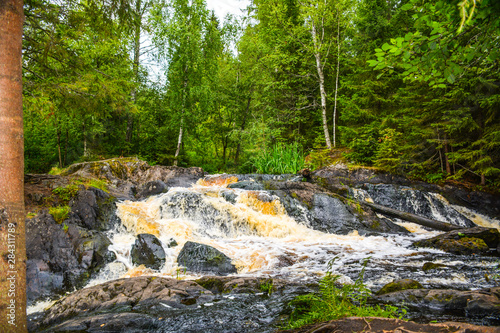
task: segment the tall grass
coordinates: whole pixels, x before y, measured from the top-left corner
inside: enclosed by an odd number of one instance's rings
[[[252,159],[252,163],[255,169],[257,169],[257,173],[270,174],[278,174],[295,173],[304,167],[304,156],[301,147],[296,143],[288,145],[279,143],[273,146],[271,149],[262,151]]]
[[[364,317],[369,316],[389,318],[401,318],[406,313],[405,309],[399,309],[393,306],[385,306],[383,307],[379,305],[371,306],[367,304],[368,297],[370,296],[371,292],[363,282],[364,273],[368,259],[364,260],[362,269],[357,279],[354,284],[346,284],[340,287],[337,281],[340,276],[332,274],[331,269],[334,259],[329,264],[329,269],[325,277],[320,280],[319,294],[310,294],[298,296],[290,303],[293,309],[286,329],[293,329],[314,323],[338,319],[351,316]]]

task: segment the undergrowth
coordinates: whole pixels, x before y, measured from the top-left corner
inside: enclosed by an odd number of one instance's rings
[[[332,265],[336,258],[329,262],[326,276],[319,281],[319,293],[315,294],[310,294],[297,296],[290,304],[293,309],[286,329],[293,329],[314,323],[338,319],[351,316],[364,317],[369,316],[373,317],[396,318],[402,318],[406,313],[407,310],[388,305],[384,306],[377,305],[373,306],[366,304],[371,292],[363,282],[364,274],[368,259],[364,260],[360,274],[354,284],[346,284],[340,287],[337,281],[341,277],[332,273]]]
[[[69,206],[59,206],[55,207],[50,207],[49,209],[49,213],[53,216],[55,221],[59,224],[61,224],[67,217],[68,216],[71,209]]]
[[[261,152],[252,159],[252,163],[255,169],[257,169],[257,173],[270,174],[277,174],[296,173],[304,167],[304,156],[301,147],[296,143],[288,145],[284,144],[277,144],[270,149]]]

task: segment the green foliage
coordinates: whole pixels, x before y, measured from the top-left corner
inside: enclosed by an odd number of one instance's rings
[[[330,151],[326,149],[321,149],[317,150],[313,150],[306,158],[306,161],[304,166],[308,168],[312,171],[326,166],[331,164],[333,162],[332,161],[329,155]]]
[[[64,202],[69,202],[71,198],[75,196],[78,192],[79,188],[77,184],[71,184],[64,187],[57,187],[52,190],[52,193],[56,195]]]
[[[272,279],[270,279],[263,282],[259,285],[260,290],[265,293],[269,295],[271,295],[274,290],[274,284]]]
[[[65,205],[67,206],[63,206],[51,207],[49,208],[49,212],[54,218],[57,223],[61,224],[66,219],[69,214],[71,210],[70,206]]]
[[[364,274],[368,259],[364,260],[361,272],[354,284],[346,284],[342,286],[338,286],[337,280],[341,277],[332,273],[331,269],[334,259],[329,264],[328,270],[324,278],[320,279],[320,285],[319,294],[309,294],[296,297],[290,304],[293,308],[287,328],[288,329],[295,329],[309,324],[352,316],[356,316],[360,317],[371,316],[389,318],[401,318],[406,313],[404,309],[399,309],[393,306],[387,306],[383,307],[379,305],[370,306],[366,303],[371,293],[369,289],[364,285],[363,280]]]
[[[257,172],[257,173],[272,174],[277,174],[296,173],[304,167],[304,159],[302,150],[296,142],[290,145],[282,144],[277,144],[268,150],[264,150],[257,154],[253,160],[253,165]]]

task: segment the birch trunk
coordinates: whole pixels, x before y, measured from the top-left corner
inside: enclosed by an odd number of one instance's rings
[[[184,112],[184,110],[181,118],[179,134],[178,140],[177,147],[174,157],[174,161],[173,165],[176,166],[178,165],[178,155],[179,157],[182,142],[183,134],[184,113]]]
[[[333,146],[336,147],[336,129],[337,107],[338,85],[339,74],[340,64],[340,18],[338,14],[338,24],[337,29],[338,27],[337,36],[337,46],[338,44],[337,53],[337,66],[336,77],[335,92],[334,103],[333,124]]]
[[[332,149],[332,146],[329,133],[327,121],[326,102],[326,96],[323,69],[321,59],[321,55],[319,51],[317,37],[316,28],[314,22],[312,22],[311,27],[311,33],[314,45],[315,50],[314,54],[316,61],[316,65],[318,76],[318,81],[320,89],[321,102],[322,118],[324,132],[326,145],[328,149]]]

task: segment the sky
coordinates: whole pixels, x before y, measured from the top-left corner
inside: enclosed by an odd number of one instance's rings
[[[206,0],[208,10],[214,10],[216,14],[222,22],[222,20],[228,12],[235,15],[242,15],[241,9],[245,9],[251,2],[248,0]]]

